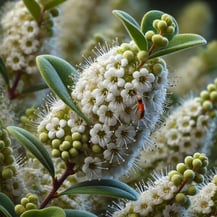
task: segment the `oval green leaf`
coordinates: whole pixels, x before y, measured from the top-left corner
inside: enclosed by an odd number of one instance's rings
[[[163,12],[158,10],[150,10],[149,12],[145,13],[142,19],[141,24],[141,31],[145,34],[146,32],[150,30],[156,32],[155,28],[153,26],[153,21],[157,19],[161,19],[161,16],[166,13]],[[179,33],[179,30],[177,22],[175,19],[175,18],[170,15],[172,18],[175,25],[175,31],[173,36]],[[168,38],[170,40],[172,36],[168,36],[167,34],[163,35]]]
[[[75,185],[60,193],[60,195],[82,194],[97,194],[105,196],[118,198],[122,198],[130,200],[137,200],[138,194],[136,191],[129,186],[121,182],[116,180],[107,179],[103,179],[101,180],[94,180],[82,182]]]
[[[66,216],[67,217],[97,217],[96,215],[86,211],[77,210],[73,210],[67,209],[65,211],[64,209]]]
[[[14,210],[15,205],[13,203],[9,197],[3,193],[0,192],[0,212],[1,212],[7,217],[16,217],[18,216]]]
[[[20,217],[66,217],[66,215],[63,209],[62,209],[58,207],[50,207],[46,208],[38,210],[37,209],[29,210],[23,213]]]
[[[80,109],[73,101],[70,91],[68,87],[73,85],[73,80],[69,77],[76,73],[76,70],[69,63],[62,59],[61,58],[50,55],[39,55],[41,56],[37,56],[36,61],[37,65],[42,76],[44,80],[52,91],[67,105],[81,117],[87,124],[91,124],[89,120]]]
[[[66,1],[67,0],[45,0],[47,1],[42,1],[42,3],[44,7],[45,10],[49,10],[55,7],[56,7],[62,3]]]
[[[132,17],[127,13],[123,11],[119,10],[113,10],[112,13],[120,19],[130,36],[131,38],[136,44],[140,50],[145,50],[146,52],[148,48],[146,39],[143,33],[141,32],[139,24],[137,23],[133,17]]]
[[[0,60],[0,73],[2,76],[7,86],[9,87],[9,79],[8,72],[2,59],[1,57]]]
[[[39,21],[41,17],[41,8],[39,4],[34,0],[23,0],[24,3],[30,13],[37,23],[38,21],[39,23]]]
[[[29,132],[21,128],[13,126],[8,126],[7,129],[9,133],[13,136],[25,147],[37,158],[48,171],[53,178],[55,177],[55,172],[53,162],[48,152],[41,142],[32,134]]]
[[[179,35],[175,35],[169,43],[169,45],[165,48],[161,48],[163,49],[156,50],[150,55],[149,59],[165,55],[172,53],[177,52],[181,50],[197,46],[206,44],[206,40],[201,36],[196,34],[177,34]]]

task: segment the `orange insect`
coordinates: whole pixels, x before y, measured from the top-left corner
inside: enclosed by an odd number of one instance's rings
[[[139,96],[137,97],[137,101],[138,115],[138,120],[140,120],[144,117],[145,109],[145,105],[144,104],[141,96]]]

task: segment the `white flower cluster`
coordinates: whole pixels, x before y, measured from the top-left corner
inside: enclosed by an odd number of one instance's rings
[[[189,208],[190,213],[192,213],[192,216],[197,217],[215,216],[216,214],[216,207],[217,189],[217,176],[215,175],[212,180],[211,182],[204,184],[199,193],[194,196],[191,197],[191,205]]]
[[[144,144],[144,140],[147,139],[157,120],[162,111],[162,107],[166,96],[167,78],[168,71],[163,60],[159,58],[150,61],[139,67],[140,62],[137,57],[139,51],[132,41],[129,45],[125,43],[120,46],[115,46],[110,49],[100,50],[100,55],[89,65],[84,68],[72,92],[72,97],[83,112],[92,124],[89,126],[76,114],[72,112],[63,104],[59,103],[52,105],[51,110],[41,122],[38,128],[39,136],[41,140],[45,139],[46,142],[51,144],[53,156],[61,157],[65,160],[69,160],[74,163],[78,169],[83,171],[90,179],[95,177],[110,176],[120,176],[122,172],[126,170]],[[80,134],[75,137],[75,133]]]
[[[147,149],[142,151],[140,157],[139,163],[142,168],[151,167],[151,168],[160,169],[164,168],[167,164],[175,164],[183,160],[186,155],[192,154],[196,151],[202,151],[207,153],[207,145],[208,145],[212,135],[212,126],[213,120],[207,113],[203,111],[202,105],[193,99],[190,99],[186,101],[171,114],[167,119],[165,125],[152,134],[152,138],[156,143],[156,147],[153,149]]]
[[[17,1],[13,6],[1,19],[1,24],[3,35],[3,39],[0,46],[0,54],[4,61],[6,66],[11,73],[19,71],[22,71],[28,74],[33,74],[38,71],[36,65],[35,61],[35,57],[39,54],[43,46],[47,36],[42,30],[37,22],[33,18],[24,4],[23,1]]]
[[[142,192],[141,193],[137,201],[133,202],[128,202],[124,205],[124,209],[123,207],[118,207],[119,210],[115,211],[111,216],[114,217],[137,216],[137,217],[154,216],[171,217],[169,216],[178,217],[184,217],[186,213],[185,208],[180,205],[177,203],[167,203],[170,201],[174,198],[176,193],[178,189],[169,179],[168,176],[164,176],[150,184],[146,187],[147,189]]]

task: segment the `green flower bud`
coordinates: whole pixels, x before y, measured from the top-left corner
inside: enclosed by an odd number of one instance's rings
[[[192,156],[189,156],[185,157],[184,161],[186,165],[188,168],[192,168],[193,157]]]
[[[216,101],[217,99],[217,91],[212,91],[210,94],[210,98],[212,101]]]
[[[172,34],[170,35],[174,34],[175,30],[176,29],[172,26],[168,26],[165,32],[168,34]]]
[[[15,162],[15,157],[12,155],[7,155],[9,156],[5,156],[5,160],[4,161],[5,165],[10,165]]]
[[[176,169],[179,173],[183,174],[186,170],[187,168],[185,164],[183,163],[179,163],[176,165]]]
[[[33,203],[30,202],[26,204],[26,210],[30,210],[38,208],[37,207],[37,205]]]
[[[194,185],[189,185],[187,189],[187,194],[190,195],[195,195],[197,192],[197,187]]]
[[[73,148],[72,147],[69,151],[69,152],[72,157],[76,157],[79,153],[77,149]]]
[[[201,157],[201,153],[197,152],[195,154],[194,152],[193,158],[195,158],[196,159]]]
[[[197,183],[202,183],[204,180],[204,176],[202,175],[197,173],[195,176],[194,181]]]
[[[58,158],[61,154],[59,150],[58,149],[54,149],[51,151],[51,155],[56,158],[57,156]]]
[[[80,133],[78,132],[74,132],[71,137],[72,137],[72,139],[73,141],[78,140],[80,141],[82,137]]]
[[[201,91],[200,96],[203,100],[205,100],[209,99],[209,92],[205,90],[203,91]]]
[[[4,154],[0,152],[0,164],[3,164],[5,158]]]
[[[61,158],[65,161],[69,160],[70,156],[68,151],[63,151],[61,154]]]
[[[164,32],[167,28],[168,26],[167,27],[167,22],[163,20],[160,20],[157,24],[157,26],[159,30]]]
[[[151,41],[153,36],[154,34],[155,36],[155,32],[153,31],[147,31],[145,34],[145,38],[149,41]]]
[[[134,60],[134,55],[132,51],[130,50],[125,51],[123,54],[124,59],[125,58],[130,62]]]
[[[72,146],[76,149],[80,150],[82,147],[82,143],[79,141],[73,141],[73,142]]]
[[[172,170],[168,173],[169,179],[170,181],[173,176],[178,174],[179,176],[179,174],[176,170]]]
[[[65,151],[71,148],[71,143],[68,141],[63,141],[63,142],[60,146],[60,150],[63,151]]]
[[[137,53],[137,57],[139,61],[143,61],[148,58],[148,52],[143,50],[142,50]]]
[[[213,104],[208,100],[205,100],[202,105],[205,110],[211,110],[213,108]]]
[[[4,141],[2,140],[0,140],[0,150],[4,148],[6,147],[4,146],[6,146]]]
[[[46,143],[48,139],[48,137],[47,133],[44,132],[40,133],[39,138],[39,139],[42,143]]]
[[[64,140],[70,142],[71,144],[72,140],[72,137],[70,135],[66,135],[68,136],[65,136]]]
[[[183,179],[182,175],[178,174],[174,174],[171,178],[171,180],[175,186],[178,186],[182,183]]]
[[[173,21],[171,16],[170,15],[165,13],[165,14],[162,15],[161,18],[164,22],[165,20],[168,26],[172,25]]]
[[[95,144],[92,146],[92,151],[95,153],[100,153],[101,151],[101,147],[99,145]]]
[[[14,173],[12,169],[10,168],[5,168],[3,169],[1,174],[3,179],[9,179],[13,177]]]
[[[162,72],[163,68],[163,66],[161,64],[157,63],[158,64],[154,64],[153,69],[153,74],[158,75]]]
[[[27,203],[29,203],[29,199],[27,197],[23,197],[21,200],[21,205],[26,206]]]
[[[52,147],[52,148],[57,149],[58,149],[61,143],[61,140],[59,139],[53,139],[51,143]]]
[[[216,186],[217,184],[217,176],[216,174],[213,178],[213,181],[212,181]]]
[[[13,149],[10,147],[5,147],[2,152],[5,156],[11,155],[13,153]]]
[[[180,205],[184,205],[185,204],[187,200],[187,196],[183,193],[179,192],[181,193],[177,193],[175,197],[176,202],[180,204]]]
[[[38,200],[38,196],[34,194],[29,194],[27,197],[29,201],[30,202],[36,204],[37,204]]]
[[[209,84],[207,87],[207,89],[209,92],[216,91],[216,86],[213,84]]]
[[[202,166],[202,161],[199,159],[197,158],[193,160],[192,163],[194,169],[197,170],[201,168]]]
[[[59,12],[58,8],[53,8],[49,11],[52,16],[55,17],[59,16],[60,12]]]
[[[155,19],[153,22],[153,27],[156,29],[158,29],[158,24],[160,20],[159,19]]]
[[[184,173],[183,175],[184,179],[188,181],[189,182],[191,182],[195,177],[195,172],[193,170],[189,169],[187,169]]]
[[[26,211],[25,207],[23,205],[19,204],[15,206],[15,212],[19,215],[20,215]]]

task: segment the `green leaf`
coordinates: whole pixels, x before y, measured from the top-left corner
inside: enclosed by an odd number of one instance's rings
[[[0,73],[1,73],[4,80],[7,86],[9,87],[9,78],[7,70],[3,61],[1,57],[0,59]]]
[[[158,10],[152,10],[148,12],[144,14],[144,15],[141,22],[141,29],[144,34],[148,31],[150,30],[156,32],[156,30],[153,26],[153,21],[157,19],[161,19],[161,16],[166,13],[163,12]],[[173,21],[175,24],[175,30],[173,35],[171,36],[170,36],[166,34],[163,35],[169,39],[169,40],[175,35],[179,33],[178,25],[176,20],[170,15],[172,17]]]
[[[43,83],[42,83],[35,85],[28,88],[22,91],[21,94],[25,94],[32,93],[38,91],[43,90],[48,88],[47,84]]]
[[[71,97],[71,93],[68,87],[72,85],[73,81],[71,77],[69,76],[73,76],[76,72],[75,68],[70,65],[69,63],[62,59],[54,56],[48,55],[41,55],[36,58],[36,62],[40,72],[45,81],[51,90],[67,105],[74,111],[84,120],[89,124],[91,124],[87,117],[84,114],[80,109],[73,101]]]
[[[15,205],[13,203],[9,197],[3,193],[0,192],[0,211],[7,217],[17,217],[17,215],[14,210]]]
[[[8,126],[7,129],[11,135],[12,135],[25,147],[37,158],[48,171],[53,178],[55,177],[55,172],[53,162],[48,152],[40,141],[33,135],[29,132],[21,128],[13,126]]]
[[[206,44],[206,40],[201,36],[196,34],[177,34],[179,35],[175,35],[169,43],[169,45],[165,48],[161,48],[163,49],[156,50],[150,55],[149,59],[165,55],[179,51],[185,49],[201,45]]]
[[[104,179],[100,180],[94,180],[82,182],[75,185],[60,193],[60,195],[82,194],[97,194],[105,196],[113,197],[118,198],[124,198],[130,200],[137,200],[138,194],[136,191],[127,185],[121,182],[116,180],[107,179]]]
[[[139,24],[135,21],[133,17],[130,16],[130,15],[123,11],[119,10],[113,10],[112,13],[119,18],[128,32],[133,41],[134,41],[140,50],[144,50],[147,51],[148,47],[147,48],[147,43],[146,39],[144,35],[140,29],[140,28]]]
[[[58,207],[49,207],[47,208],[46,208],[38,210],[36,209],[26,211],[19,217],[66,217],[64,210]]]
[[[66,209],[65,211],[64,209],[66,216],[67,217],[97,217],[97,216],[89,212],[85,211],[78,210],[74,210]]]
[[[53,8],[56,7],[62,3],[66,1],[67,0],[45,0],[43,1],[42,2],[42,3],[44,7],[45,10],[48,10]]]
[[[23,0],[24,3],[27,8],[32,16],[35,20],[37,23],[40,19],[41,15],[41,8],[39,4],[34,0]]]

